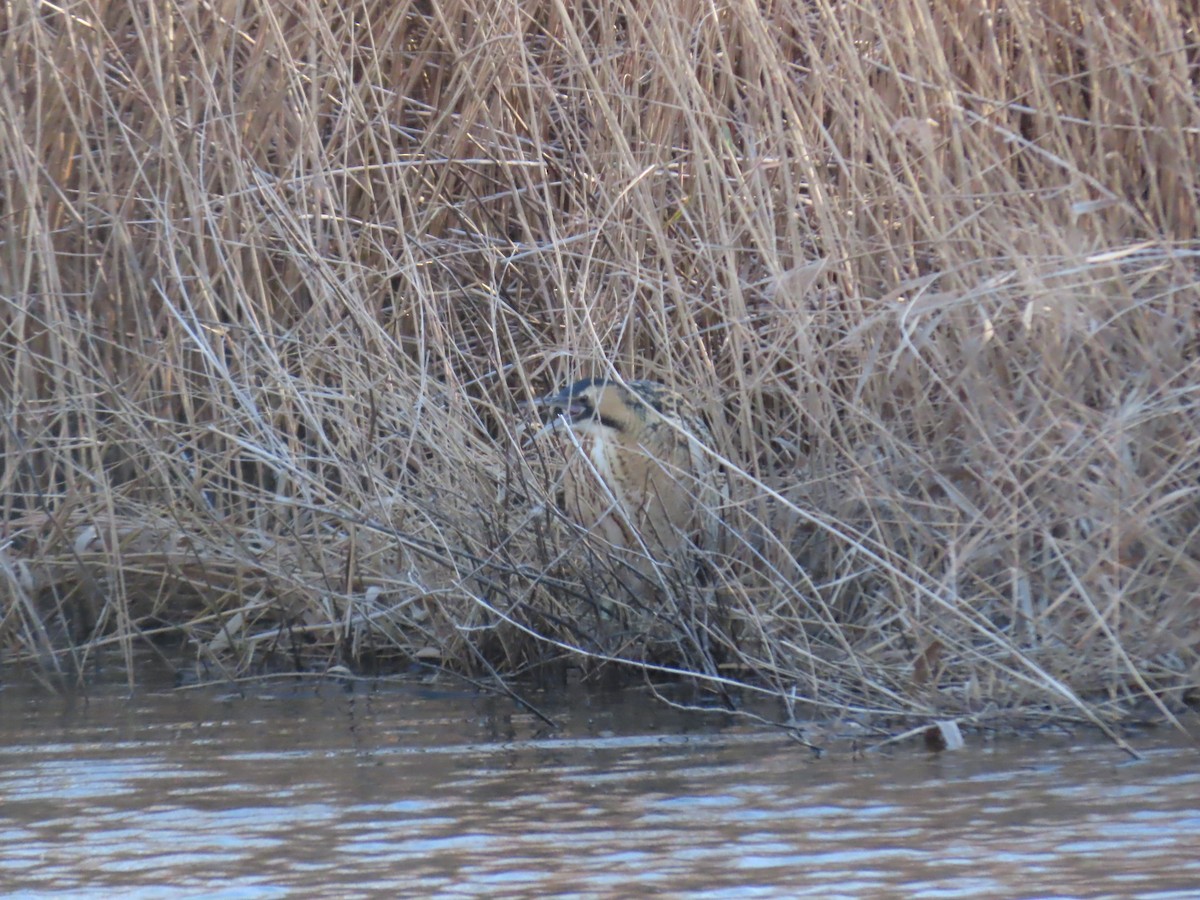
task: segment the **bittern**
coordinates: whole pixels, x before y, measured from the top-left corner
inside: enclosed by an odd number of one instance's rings
[[[593,378],[575,382],[561,391],[535,401],[555,416],[543,433],[558,432],[565,457],[561,478],[562,504],[567,517],[587,533],[590,548],[620,565],[612,566],[619,583],[642,603],[661,594],[668,574],[675,579],[685,570],[691,553],[715,550],[720,517],[719,468],[704,448],[712,443],[707,426],[681,395],[654,381]]]

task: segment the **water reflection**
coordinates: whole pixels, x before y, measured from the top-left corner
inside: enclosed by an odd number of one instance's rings
[[[862,897],[1101,896],[1192,897],[1200,884],[1200,780],[1196,751],[1165,732],[1138,739],[1145,760],[1132,763],[1103,741],[1014,742],[989,746],[970,735],[968,751],[932,757],[914,746],[858,762],[837,754],[818,760],[787,739],[712,718],[695,718],[633,696],[578,695],[544,704],[566,727],[554,733],[507,701],[404,687],[350,695],[328,687],[241,698],[204,692],[167,692],[130,699],[94,695],[87,703],[0,691],[0,883],[9,895],[260,898],[320,894],[339,896],[613,896]]]

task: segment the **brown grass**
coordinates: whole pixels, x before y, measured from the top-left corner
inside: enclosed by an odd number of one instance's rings
[[[632,660],[695,672],[711,686],[763,690],[796,714],[811,707],[982,719],[1013,713],[1115,720],[1152,696],[1161,715],[1194,694],[1200,677],[1200,97],[1200,17],[1182,0],[1124,7],[1083,0],[917,3],[484,2],[94,3],[55,5],[15,1],[0,10],[0,394],[4,401],[0,621],[3,659],[80,673],[97,649],[183,635],[185,654],[227,673],[438,658],[448,666],[516,673],[556,661]],[[708,413],[731,483],[726,551],[707,561],[708,583],[664,586],[665,606],[612,620],[596,616],[588,554],[545,494],[554,462],[532,447],[518,403],[576,376],[614,371],[679,385]]]

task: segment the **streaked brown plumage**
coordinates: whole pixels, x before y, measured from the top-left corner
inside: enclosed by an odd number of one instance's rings
[[[558,432],[565,455],[561,484],[565,514],[588,533],[591,547],[619,565],[618,582],[641,602],[658,593],[667,579],[678,578],[689,550],[714,550],[719,517],[718,469],[702,445],[711,445],[708,429],[680,395],[655,382],[585,379],[536,402],[556,415],[546,432]]]

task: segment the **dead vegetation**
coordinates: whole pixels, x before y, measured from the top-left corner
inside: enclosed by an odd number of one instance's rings
[[[1193,696],[1200,676],[1200,185],[1200,19],[1188,2],[1117,6],[1089,2],[889,3],[413,2],[154,4],[100,0],[88,5],[9,2],[0,13],[0,280],[3,540],[0,544],[0,649],[7,664],[82,673],[97,650],[182,638],[183,655],[227,674],[291,667],[398,665],[415,658],[510,674],[622,658],[695,673],[720,691],[749,687],[795,705],[980,719],[1011,714],[1117,719],[1150,697],[1162,715]],[[707,413],[730,482],[725,549],[692,572],[664,572],[662,606],[600,616],[580,538],[553,510],[553,461],[531,450],[520,402],[575,377],[614,371],[687,389]]]

